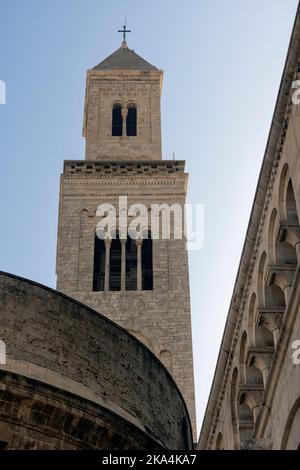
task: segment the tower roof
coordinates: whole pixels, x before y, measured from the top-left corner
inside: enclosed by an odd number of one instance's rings
[[[152,65],[137,54],[132,50],[128,48],[127,43],[123,42],[120,48],[118,49],[112,54],[93,68],[93,70],[139,70],[143,71],[158,70],[155,66]]]

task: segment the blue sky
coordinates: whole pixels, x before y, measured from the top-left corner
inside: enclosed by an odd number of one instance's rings
[[[163,0],[142,1],[137,0],[0,0],[0,79],[5,81],[7,89],[7,104],[0,106],[0,147],[1,235],[0,268],[54,287],[59,181],[64,159],[84,159],[84,142],[81,135],[86,71],[119,47],[122,36],[116,32],[123,24],[125,15],[131,32],[128,39],[128,46],[165,72],[162,101],[163,158],[171,158],[172,152],[180,159],[185,159],[190,177],[188,202],[205,204],[205,241],[202,251],[190,253],[190,273],[198,423],[199,430],[208,396],[251,208],[296,10],[297,0]]]

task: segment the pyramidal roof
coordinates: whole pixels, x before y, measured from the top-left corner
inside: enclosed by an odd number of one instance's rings
[[[138,70],[142,71],[159,70],[154,66],[152,65],[137,54],[133,50],[129,49],[126,42],[123,42],[120,48],[118,49],[112,54],[93,68],[93,70],[131,70]]]

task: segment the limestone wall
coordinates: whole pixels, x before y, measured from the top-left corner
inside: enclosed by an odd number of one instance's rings
[[[300,365],[293,360],[293,342],[300,339],[300,224],[300,105],[293,101],[294,88],[293,83],[299,79],[300,42],[300,16],[298,12],[279,93],[245,242],[214,379],[200,437],[199,449],[237,449],[241,448],[258,449],[265,448],[280,449],[298,449],[300,444],[299,430],[300,414]]]
[[[138,340],[97,312],[57,292],[29,281],[0,273],[0,335],[7,348],[7,364],[0,366],[1,375],[0,392],[0,441],[7,442],[9,447],[48,448],[152,448],[176,449],[185,446],[186,438],[191,444],[191,427],[185,403],[173,379],[152,353]]]
[[[86,139],[86,160],[158,160],[162,158],[161,143],[161,125],[160,100],[162,81],[162,70],[150,71],[90,70],[87,74],[87,80],[84,121],[84,128],[83,133]],[[126,111],[128,103],[134,103],[137,109],[137,136],[129,137],[125,135],[118,137],[112,135],[112,108],[115,103],[121,103],[124,115],[123,119],[126,120]]]
[[[184,171],[184,161],[137,162],[98,162],[66,161],[62,175],[57,258],[57,288],[106,315],[112,320],[131,332],[145,343],[162,361],[168,354],[168,360],[164,362],[173,376],[183,395],[188,407],[196,439],[195,401],[194,388],[188,264],[188,258],[185,240],[163,239],[153,240],[153,282],[154,286],[152,291],[135,291],[93,292],[94,241],[97,223],[101,219],[95,215],[98,205],[105,203],[113,204],[118,213],[119,196],[128,196],[128,207],[135,203],[143,203],[148,209],[153,204],[178,204],[182,207],[185,202],[187,182],[187,175]]]

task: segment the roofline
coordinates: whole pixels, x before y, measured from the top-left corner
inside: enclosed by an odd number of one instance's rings
[[[129,70],[139,70],[143,71],[158,70],[157,67],[152,64],[145,59],[132,49],[129,48],[127,42],[122,42],[121,46],[108,56],[99,63],[93,67],[93,70],[105,70],[103,71],[112,70],[120,70],[123,68],[115,64],[113,67],[110,62],[111,59],[114,58],[123,51],[128,53],[133,56],[138,60],[140,64],[139,64],[137,69],[134,67],[130,67]],[[109,65],[106,65],[108,61]]]
[[[141,159],[133,160],[127,159],[129,160],[123,159],[125,160],[114,160],[110,159],[106,160],[86,160],[78,159],[76,160],[72,159],[64,160],[64,163],[70,164],[74,163],[75,164],[86,163],[91,164],[95,163],[100,164],[122,164],[120,165],[127,164],[137,165],[141,164],[146,165],[144,164],[159,165],[172,164],[172,165],[176,164],[180,164],[185,165],[186,161],[187,160],[180,159],[172,160],[168,159],[152,160],[147,160]]]
[[[201,429],[198,448],[201,449],[206,449],[214,413],[215,405],[217,404],[220,391],[224,378],[224,370],[228,359],[237,317],[241,304],[242,296],[253,249],[263,210],[264,202],[266,196],[273,163],[284,123],[285,111],[289,102],[290,92],[295,70],[300,53],[300,3],[298,3],[293,29],[278,93],[263,160],[256,189],[255,195],[242,252],[228,314],[222,339],[216,367],[211,387],[208,401]]]
[[[137,69],[123,68],[99,69],[91,68],[86,71],[89,73],[94,72],[91,74],[98,75],[117,74],[121,73],[122,75],[124,72],[129,73],[140,75],[141,73],[143,74],[147,73],[148,74],[162,74],[163,70],[158,68],[154,69]]]

